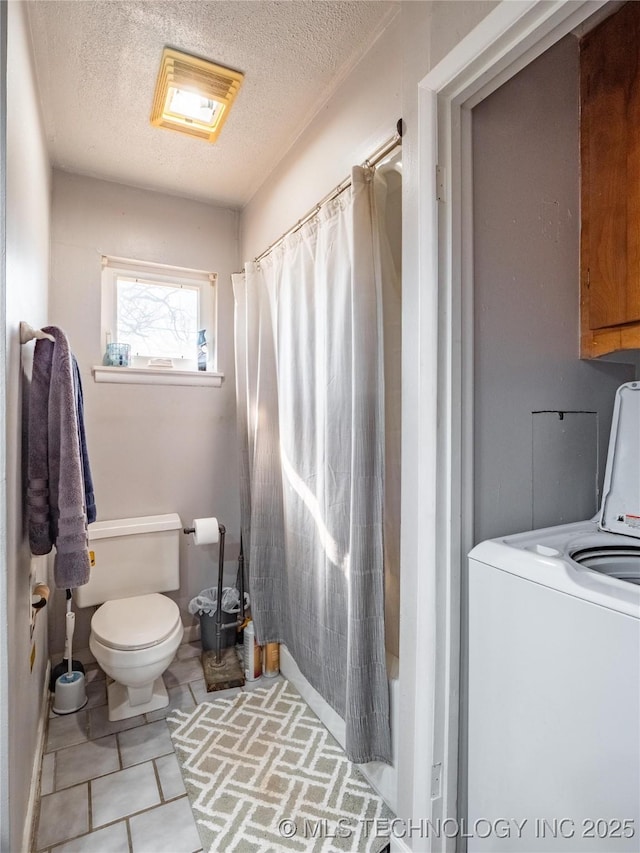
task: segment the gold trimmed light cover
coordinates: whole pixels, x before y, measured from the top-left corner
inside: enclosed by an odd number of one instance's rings
[[[152,125],[182,132],[215,143],[245,76],[240,73],[170,48],[165,47],[155,90],[151,120]]]

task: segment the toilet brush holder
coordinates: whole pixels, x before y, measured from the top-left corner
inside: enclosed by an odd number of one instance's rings
[[[73,713],[81,709],[87,702],[85,673],[73,669],[72,650],[72,643],[75,625],[75,614],[68,608],[66,615],[66,626],[65,647],[68,667],[67,672],[62,674],[56,679],[54,695],[53,712],[61,715]]]
[[[85,675],[78,671],[73,671],[59,676],[56,681],[55,686],[54,700],[52,709],[55,714],[62,715],[73,713],[79,710],[85,706],[87,702]]]

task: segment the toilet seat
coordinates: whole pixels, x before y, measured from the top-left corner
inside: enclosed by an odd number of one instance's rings
[[[149,648],[161,643],[173,633],[180,622],[179,608],[174,601],[158,592],[146,595],[109,601],[101,605],[92,618],[91,627],[95,639],[104,646],[113,649],[131,651]]]

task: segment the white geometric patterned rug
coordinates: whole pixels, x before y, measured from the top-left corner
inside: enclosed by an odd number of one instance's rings
[[[380,853],[389,843],[389,825],[394,816],[381,798],[376,794],[315,715],[287,681],[278,681],[271,687],[242,692],[231,698],[202,703],[191,713],[174,710],[167,720],[205,853],[276,853],[288,851]]]

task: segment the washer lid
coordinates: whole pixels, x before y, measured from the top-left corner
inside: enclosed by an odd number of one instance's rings
[[[175,602],[164,595],[154,593],[145,595],[109,601],[101,605],[92,618],[91,627],[96,639],[104,645],[115,649],[130,650],[146,648],[160,643],[172,633],[180,619],[179,609]]]
[[[601,529],[634,537],[640,539],[640,382],[630,382],[620,387],[616,394],[606,467],[603,494],[599,524]]]

